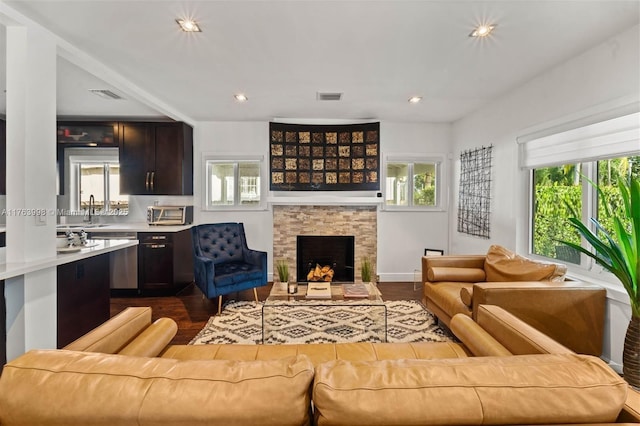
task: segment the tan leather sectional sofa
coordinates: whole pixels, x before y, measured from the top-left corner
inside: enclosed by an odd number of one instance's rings
[[[593,356],[578,355],[496,306],[480,306],[475,321],[464,315],[457,315],[449,322],[460,342],[319,344],[309,345],[168,345],[176,330],[174,321],[164,318],[152,323],[150,308],[130,308],[61,350],[33,350],[5,365],[0,381],[0,425],[280,425],[451,425],[592,424],[640,423],[640,396],[601,360]]]
[[[452,318],[459,313],[476,318],[479,306],[488,304],[500,306],[577,353],[600,356],[602,352],[606,298],[606,289],[581,282],[565,280],[566,265],[538,262],[517,255],[500,246],[492,246],[486,255],[468,255],[428,256],[422,257],[422,278],[424,285],[424,302],[427,308],[436,315],[443,324],[449,326]]]

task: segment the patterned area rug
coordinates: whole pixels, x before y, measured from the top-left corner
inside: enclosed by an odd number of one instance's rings
[[[374,341],[381,341],[377,337],[358,329],[357,324],[366,324],[368,320],[367,315],[344,306],[329,307],[325,306],[307,306],[301,303],[294,308],[290,307],[278,316],[278,339],[269,339],[266,343],[328,343]],[[211,317],[205,326],[190,343],[194,345],[207,344],[262,344],[262,303],[253,301],[230,301],[225,304],[222,315]],[[437,326],[436,319],[420,302],[412,301],[387,301],[387,342],[449,341],[454,339],[449,332]]]

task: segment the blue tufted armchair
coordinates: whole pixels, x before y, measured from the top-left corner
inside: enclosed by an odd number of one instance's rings
[[[216,224],[201,224],[191,228],[193,244],[195,282],[206,297],[210,299],[218,296],[218,315],[221,310],[222,296],[236,291],[253,288],[256,301],[258,301],[256,287],[267,285],[267,253],[248,249],[246,241],[243,223],[218,223]]]

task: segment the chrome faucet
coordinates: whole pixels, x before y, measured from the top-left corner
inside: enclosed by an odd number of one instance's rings
[[[88,215],[88,219],[87,221],[90,225],[92,222],[92,215],[96,214],[95,213],[95,198],[93,194],[91,194],[89,198]]]

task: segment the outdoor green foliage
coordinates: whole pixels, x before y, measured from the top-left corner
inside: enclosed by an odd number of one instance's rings
[[[361,278],[363,282],[371,282],[372,272],[373,268],[372,267],[372,263],[370,257],[366,256],[362,258],[361,263]]]
[[[288,282],[289,276],[289,272],[288,263],[286,259],[281,259],[277,260],[276,265],[278,275],[280,282]]]
[[[435,180],[432,172],[427,172],[414,175],[414,205],[433,206],[435,205]]]
[[[554,258],[558,257],[556,254],[557,240],[565,240],[574,242],[580,244],[580,239],[579,234],[569,226],[567,220],[572,215],[564,203],[564,199],[579,211],[581,208],[581,186],[560,186],[556,185],[552,186],[541,185],[536,187],[535,192],[535,203],[534,236],[533,240],[534,244],[534,253],[547,257]]]
[[[572,164],[558,167],[551,167],[535,170],[534,176],[535,190],[535,204],[533,226],[533,252],[546,257],[555,258],[568,262],[579,263],[578,252],[558,243],[559,240],[580,244],[580,233],[570,225],[568,219],[574,216],[571,210],[581,213],[582,205],[581,178],[582,164]],[[614,214],[621,218],[624,208],[616,182],[621,178],[628,179],[628,176],[640,177],[640,156],[635,156],[599,161],[598,168],[599,184],[604,197],[599,197],[599,212],[606,211],[602,199],[606,199]],[[596,215],[603,228],[611,232],[614,228],[614,219],[600,213]],[[567,250],[573,252],[574,256],[567,257]]]
[[[640,181],[637,176],[626,180],[620,175],[617,182],[619,197],[608,196],[606,190],[612,187],[608,185],[596,185],[592,183],[598,190],[598,195],[603,202],[603,217],[612,222],[612,228],[608,229],[597,219],[591,219],[596,228],[595,232],[591,231],[580,219],[577,213],[569,219],[571,226],[579,232],[589,243],[594,248],[593,252],[577,244],[567,241],[561,241],[572,248],[592,258],[599,264],[612,273],[621,281],[630,298],[633,317],[640,317],[640,291],[639,287],[640,261]],[[622,212],[616,204],[617,197],[622,203]]]

